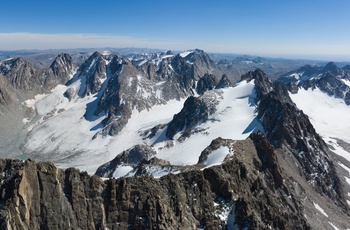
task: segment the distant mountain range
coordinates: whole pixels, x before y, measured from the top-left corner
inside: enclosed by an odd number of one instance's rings
[[[302,87],[306,89],[313,88],[317,87],[330,96],[343,99],[346,104],[350,106],[350,86],[349,82],[350,78],[350,65],[347,65],[340,69],[334,62],[330,62],[324,66],[314,66],[306,65],[298,69],[285,74],[278,79],[280,81],[286,84],[291,84],[290,87],[296,88],[296,86]]]
[[[325,65],[327,61],[313,60],[292,59],[284,58],[274,58],[245,55],[230,54],[212,53],[208,53],[208,55],[216,64],[223,65],[227,65],[231,67],[231,73],[235,75],[237,79],[246,72],[260,68],[267,74],[270,79],[275,80],[281,75],[305,65]],[[137,48],[106,48],[94,49],[80,49],[36,50],[3,51],[0,51],[0,61],[6,59],[11,58],[20,57],[41,68],[47,68],[58,54],[62,53],[66,53],[70,54],[74,62],[78,64],[81,64],[96,51],[102,54],[116,54],[128,58],[145,58],[150,55],[154,55],[167,52],[159,49]],[[343,66],[349,64],[345,62],[340,62],[336,65]],[[180,53],[183,51],[168,51],[174,54]]]

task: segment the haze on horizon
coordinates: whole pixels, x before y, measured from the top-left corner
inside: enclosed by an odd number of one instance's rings
[[[325,59],[337,61],[350,61],[350,32],[347,28],[350,22],[350,15],[347,10],[350,6],[350,0],[323,0],[313,1],[309,0],[285,1],[270,0],[266,1],[255,0],[247,1],[205,1],[195,0],[187,1],[181,0],[174,2],[158,0],[148,1],[137,0],[133,1],[121,1],[106,0],[102,2],[90,1],[71,1],[65,0],[52,2],[38,0],[34,1],[13,2],[7,1],[2,3],[2,13],[0,19],[3,23],[0,29],[0,50],[47,49],[76,48],[132,47],[183,50],[199,48],[209,52],[260,55],[273,57]]]

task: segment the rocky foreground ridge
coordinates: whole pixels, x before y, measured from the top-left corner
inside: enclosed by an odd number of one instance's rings
[[[97,176],[90,176],[73,168],[61,170],[51,163],[5,159],[0,160],[1,197],[0,206],[0,229],[202,229],[332,229],[327,221],[335,221],[344,228],[350,219],[346,208],[334,206],[333,201],[326,197],[315,193],[310,185],[304,182],[299,175],[289,175],[290,166],[286,168],[279,151],[275,151],[273,147],[262,133],[253,133],[246,141],[232,141],[221,139],[214,140],[213,147],[229,143],[235,154],[226,158],[223,164],[209,168],[199,169],[177,174],[170,174],[158,179],[146,176],[104,180]],[[322,202],[330,216],[326,218],[313,208],[313,204]]]
[[[201,170],[196,170],[175,175],[171,174],[158,179],[146,176],[138,177],[115,179],[104,181],[95,175],[91,177],[72,168],[65,170],[58,169],[52,163],[12,160],[0,160],[1,182],[1,202],[0,217],[1,229],[139,229],[195,229],[199,228],[212,229],[224,229],[228,227],[255,229],[265,229],[270,227],[274,229],[309,229],[310,227],[302,213],[303,209],[300,195],[291,187],[292,183],[289,179],[283,180],[281,170],[277,165],[275,152],[265,137],[261,134],[253,134],[248,140],[233,142],[232,147],[235,151],[235,155],[226,160],[224,164]],[[225,214],[229,219],[224,219]]]

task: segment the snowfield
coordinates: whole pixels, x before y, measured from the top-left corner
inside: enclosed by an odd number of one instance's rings
[[[93,137],[102,127],[98,125],[105,117],[96,118],[90,122],[83,117],[86,112],[87,104],[92,102],[96,99],[93,95],[85,98],[77,97],[70,102],[62,96],[68,87],[64,86],[60,86],[53,90],[53,94],[60,95],[60,100],[49,95],[36,101],[35,106],[43,101],[51,108],[51,111],[47,110],[48,113],[55,111],[51,116],[45,119],[41,119],[32,127],[25,144],[26,152],[29,156],[35,159],[52,161],[62,168],[76,167],[91,174],[94,174],[98,166],[113,159],[116,155],[129,148],[137,144],[143,143],[138,131],[146,127],[152,127],[160,122],[165,123],[169,122],[174,114],[181,110],[184,100],[180,101],[170,101],[167,105],[155,106],[150,111],[144,110],[139,112],[135,109],[126,127],[115,137],[103,137],[99,134],[94,140]],[[29,105],[32,106],[33,100]],[[63,111],[59,112],[61,108]]]
[[[184,99],[180,101],[174,100],[169,102],[165,105],[157,105],[148,110],[138,112],[135,108],[127,124],[119,134],[113,137],[109,136],[103,137],[99,134],[93,138],[96,133],[102,129],[101,123],[105,116],[91,118],[87,121],[84,117],[88,104],[94,102],[97,98],[97,94],[82,98],[77,95],[70,101],[62,95],[69,87],[61,85],[55,88],[50,95],[41,95],[34,100],[27,101],[27,106],[34,107],[41,118],[33,124],[24,146],[26,155],[35,159],[52,161],[62,168],[76,167],[91,174],[95,173],[97,167],[111,160],[119,153],[137,144],[146,144],[151,145],[154,140],[144,139],[141,133],[159,124],[167,124],[183,107]],[[244,81],[231,88],[220,89],[207,94],[219,95],[217,110],[206,123],[198,124],[198,128],[205,130],[194,134],[183,142],[173,141],[173,147],[164,147],[167,142],[161,141],[154,143],[153,147],[157,153],[156,157],[166,160],[175,165],[189,165],[196,164],[202,151],[217,137],[239,140],[246,139],[253,130],[261,127],[260,122],[256,119],[254,99],[255,95],[254,83]],[[223,148],[214,152],[209,156],[207,164],[220,164],[229,152],[228,148]],[[115,176],[119,177],[128,173],[130,169],[126,167],[117,169]],[[71,87],[79,91],[81,81],[76,81]],[[158,135],[164,135],[164,130]]]
[[[297,94],[290,94],[290,96],[293,101],[299,109],[303,110],[303,112],[309,116],[311,122],[315,128],[318,133],[324,137],[338,138],[350,143],[350,107],[346,105],[342,99],[331,97],[317,88],[313,90],[307,90],[300,88]]]
[[[304,113],[308,115],[312,124],[316,130],[322,137],[326,142],[326,143],[331,145],[334,149],[333,151],[337,154],[345,158],[350,162],[350,153],[346,151],[340,146],[337,143],[335,138],[340,139],[350,144],[350,107],[346,105],[344,101],[341,99],[329,96],[317,88],[313,90],[307,90],[300,88],[297,94],[290,94],[291,98],[298,108],[303,110]]]
[[[244,81],[231,88],[220,89],[221,97],[217,106],[217,111],[205,122],[196,127],[205,131],[194,134],[189,138],[182,142],[177,141],[173,141],[173,147],[168,148],[164,147],[165,142],[161,142],[154,145],[156,151],[158,152],[157,157],[163,159],[168,160],[171,164],[178,165],[190,165],[198,163],[198,160],[201,153],[210,144],[213,139],[220,137],[227,139],[240,140],[246,139],[251,133],[253,131],[257,129],[262,129],[260,122],[256,118],[255,111],[256,107],[254,103],[255,94],[254,83]],[[217,163],[222,162],[223,158],[222,153],[219,153],[213,162]],[[207,91],[208,94],[213,92]]]
[[[208,156],[207,160],[204,162],[203,163],[209,166],[210,166],[222,163],[225,158],[230,152],[228,147],[220,147],[219,149],[215,150],[210,154]]]
[[[326,217],[328,217],[328,215],[317,203],[313,203],[315,208],[323,215]]]

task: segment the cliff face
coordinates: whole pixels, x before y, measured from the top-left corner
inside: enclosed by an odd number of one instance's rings
[[[282,173],[277,166],[273,148],[261,133],[252,135],[253,140],[237,141],[231,144],[235,154],[226,159],[224,164],[205,169],[182,173],[174,175],[170,174],[159,179],[146,176],[116,179],[105,181],[96,176],[91,177],[74,169],[60,170],[50,163],[13,160],[0,160],[1,183],[0,224],[0,229],[156,229],[195,229],[199,228],[214,229],[222,229],[235,227],[253,229],[308,229],[309,227],[303,214],[302,206],[295,194],[279,177]],[[262,153],[261,149],[269,149]]]

